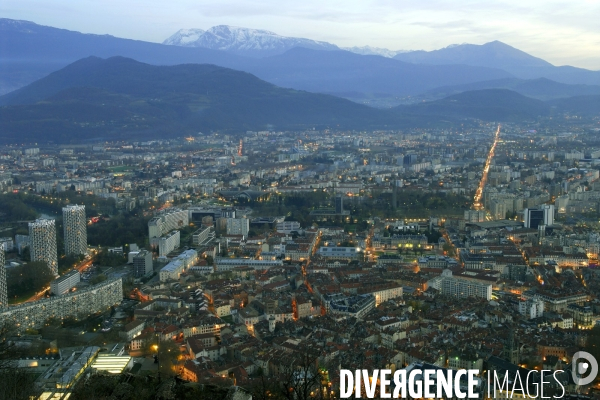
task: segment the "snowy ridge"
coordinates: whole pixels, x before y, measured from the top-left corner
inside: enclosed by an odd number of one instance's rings
[[[321,42],[303,38],[297,38],[281,36],[271,31],[220,25],[211,28],[205,31],[198,29],[182,29],[163,42],[163,44],[191,47],[200,47],[233,52],[248,55],[262,56],[269,55],[280,54],[294,47],[302,47],[320,50],[339,50],[338,46],[325,42]]]
[[[177,32],[165,40],[162,44],[171,45],[175,45],[189,47],[193,47],[195,43],[205,31],[201,29],[182,29]]]
[[[391,58],[398,54],[408,52],[408,50],[399,50],[395,51],[384,48],[375,47],[369,46],[363,46],[361,47],[356,46],[352,47],[346,47],[341,49],[363,55],[377,55],[389,58]]]

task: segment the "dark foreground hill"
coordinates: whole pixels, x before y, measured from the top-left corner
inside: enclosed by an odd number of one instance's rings
[[[279,130],[324,129],[400,129],[418,127],[432,127],[468,119],[500,122],[530,120],[560,112],[568,106],[570,111],[588,103],[579,100],[552,105],[523,96],[513,91],[498,89],[464,92],[444,99],[384,110],[372,108],[332,96],[282,88],[263,81],[248,73],[206,64],[188,64],[173,66],[155,66],[120,57],[105,59],[90,57],[78,61],[31,84],[0,98],[0,140],[4,142],[64,142],[94,140],[139,139],[163,137],[179,137],[200,132],[217,131],[240,132],[273,128]]]
[[[600,95],[590,95],[586,96],[577,96],[569,98],[554,100],[548,103],[562,113],[567,113],[572,115],[591,116],[600,116]]]
[[[535,99],[546,101],[557,99],[577,96],[600,95],[600,86],[596,85],[571,85],[557,82],[544,78],[527,80],[515,78],[504,79],[478,82],[462,85],[442,87],[432,90],[419,97],[428,100],[444,98],[454,94],[470,91],[488,89],[507,89]]]
[[[281,129],[299,129],[311,127],[382,127],[393,122],[395,126],[407,125],[400,116],[332,96],[280,88],[261,80],[250,74],[210,65],[191,64],[165,67],[154,66],[119,57],[104,60],[91,57],[76,62],[26,87],[0,98],[0,129],[2,139],[12,141],[16,138],[60,141],[117,138],[128,136],[176,136],[210,130],[237,130],[274,128]]]
[[[552,108],[544,102],[524,96],[516,92],[504,89],[486,89],[465,92],[450,96],[444,99],[407,106],[401,106],[394,109],[398,112],[406,114],[428,116],[440,116],[460,118],[473,118],[488,121],[507,121],[516,122],[526,120],[530,120],[549,115]]]

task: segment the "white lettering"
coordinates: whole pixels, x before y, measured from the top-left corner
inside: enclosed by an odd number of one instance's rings
[[[353,385],[354,381],[352,371],[344,369],[340,370],[340,398],[348,398],[352,395],[353,389]]]
[[[525,390],[523,387],[522,379],[521,378],[519,370],[515,375],[515,379],[513,383],[513,387],[511,393],[511,399],[514,395],[515,390],[516,391],[520,391],[523,397],[525,397]],[[518,389],[517,387],[517,382],[519,385]]]
[[[460,379],[462,375],[466,375],[466,370],[458,370],[456,373],[454,380],[454,391],[455,397],[460,398],[464,398],[466,397],[466,393],[461,391],[460,383]]]
[[[415,376],[422,372],[420,371],[415,369],[410,372],[408,382],[408,388],[409,396],[413,398],[419,398],[423,397],[422,394],[422,381],[420,380],[415,381]],[[416,392],[415,390],[416,387]]]
[[[557,373],[565,372],[562,370],[558,370],[554,372],[553,375],[557,383],[561,386],[562,392],[561,396],[554,396],[554,398],[560,398],[564,397],[565,393],[565,388],[561,382],[556,376]]]
[[[494,394],[493,398],[496,398],[496,386],[498,385],[500,393],[502,394],[504,389],[508,393],[509,386],[508,379],[508,373],[505,373],[503,383],[501,386],[496,371],[493,371],[494,379],[493,384]],[[504,385],[506,385],[506,388],[504,388]]]
[[[431,392],[432,388],[432,387],[435,383],[431,376],[437,372],[434,370],[425,370],[424,373],[424,397],[428,398],[432,398],[436,395],[435,394]]]
[[[474,390],[477,385],[476,375],[479,373],[479,370],[468,370],[468,398],[478,398],[478,396],[475,392]]]
[[[551,383],[549,382],[545,382],[544,379],[544,372],[553,372],[550,370],[542,370],[541,373],[541,377],[540,381],[541,387],[540,393],[541,391],[541,398],[552,398],[549,396],[544,396],[544,383]]]
[[[533,382],[530,382],[530,375],[533,373],[540,373],[536,370],[532,370],[528,372],[526,380],[526,384],[527,396],[531,398],[535,398],[538,397],[539,391],[539,385],[534,378]],[[534,386],[536,387],[534,396],[530,394],[529,387],[533,385]]]
[[[391,370],[385,369],[380,371],[380,398],[391,398],[391,393],[388,393],[387,390],[391,382],[389,378],[388,380],[388,375],[392,374],[391,373]]]
[[[452,385],[452,370],[446,370],[447,377],[443,370],[437,370],[437,376],[436,374],[437,382],[437,398],[453,398]]]
[[[406,398],[407,384],[406,370],[397,370],[394,374],[394,380],[395,388],[393,394],[393,398]]]
[[[363,370],[363,379],[365,386],[365,391],[367,398],[374,398],[377,384],[377,379],[378,373],[378,369],[374,370],[372,378],[371,379],[368,375],[368,370]]]

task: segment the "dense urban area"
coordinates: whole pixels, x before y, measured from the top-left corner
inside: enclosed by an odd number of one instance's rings
[[[600,359],[600,314],[598,253],[600,249],[600,124],[573,116],[560,122],[458,125],[453,129],[418,129],[402,131],[364,131],[308,130],[300,132],[249,131],[242,135],[205,133],[177,139],[66,145],[16,145],[0,148],[0,362],[18,366],[3,377],[0,393],[15,393],[15,399],[280,399],[339,398],[339,370],[423,368],[492,370],[511,375],[536,370],[568,370],[574,353],[583,348]],[[566,392],[596,396],[600,385],[579,387],[567,371],[546,389],[545,396]],[[485,374],[477,389],[484,398]]]

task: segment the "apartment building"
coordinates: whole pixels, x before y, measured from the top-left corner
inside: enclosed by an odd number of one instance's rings
[[[63,215],[64,238],[65,250],[65,255],[85,255],[87,252],[87,223],[84,205],[68,205],[62,209]]]
[[[28,224],[29,230],[29,236],[31,261],[39,261],[44,262],[53,273],[57,276],[58,271],[56,229],[55,222],[56,221],[48,219],[37,219],[37,220]]]
[[[122,278],[107,281],[66,295],[52,297],[33,302],[26,303],[5,309],[0,315],[0,325],[7,323],[22,331],[28,328],[41,328],[49,318],[63,319],[71,317],[82,318],[98,312],[104,311],[123,300]]]

